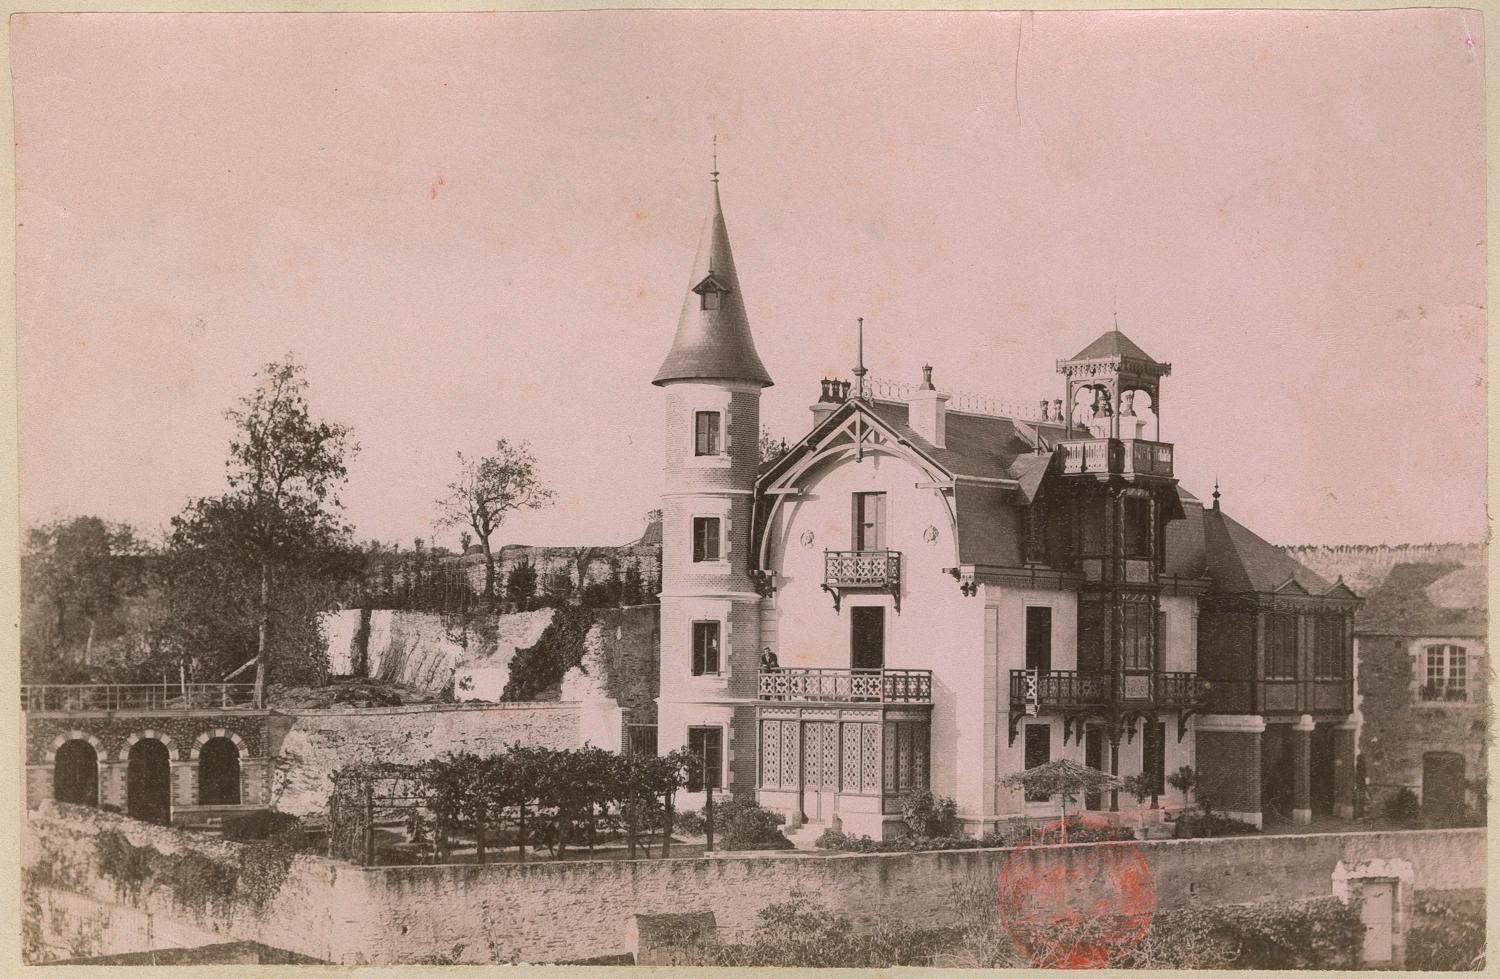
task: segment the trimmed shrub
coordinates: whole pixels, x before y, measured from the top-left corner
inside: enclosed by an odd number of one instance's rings
[[[716,847],[728,850],[750,850],[793,849],[793,844],[781,833],[780,826],[786,818],[782,815],[763,808],[750,798],[732,797],[715,806]]]
[[[1183,812],[1174,824],[1173,837],[1177,839],[1215,837],[1252,834],[1261,832],[1253,824],[1212,812]]]
[[[1413,824],[1421,820],[1421,809],[1420,802],[1415,794],[1410,788],[1403,787],[1388,797],[1385,803],[1385,814],[1390,818],[1398,822],[1406,824]]]
[[[902,811],[903,819],[911,834],[917,837],[930,838],[956,837],[960,827],[956,802],[950,798],[935,795],[929,791],[923,790],[905,795]]]

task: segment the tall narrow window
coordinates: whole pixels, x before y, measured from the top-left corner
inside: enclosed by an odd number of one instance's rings
[[[1025,562],[1030,563],[1045,563],[1047,559],[1045,511],[1039,503],[1027,507],[1025,511]]]
[[[712,562],[720,560],[720,519],[716,517],[696,517],[693,521],[693,562]]]
[[[1024,729],[1024,757],[1026,769],[1036,768],[1050,761],[1050,725],[1026,725]],[[1025,798],[1027,802],[1045,802],[1051,797],[1044,793],[1027,792]]]
[[[1152,795],[1162,795],[1165,790],[1165,724],[1161,722],[1154,722],[1147,721],[1144,726],[1143,741],[1142,774],[1147,778]]]
[[[1157,626],[1155,610],[1151,605],[1143,602],[1126,602],[1123,607],[1121,650],[1124,668],[1133,671],[1143,671],[1152,669],[1154,660],[1153,641]]]
[[[1267,679],[1295,679],[1297,674],[1297,618],[1295,614],[1277,612],[1268,615],[1265,642],[1265,675]]]
[[[1078,670],[1085,673],[1098,673],[1106,671],[1110,666],[1105,650],[1105,605],[1101,601],[1080,599],[1078,606]]]
[[[714,411],[697,411],[695,415],[695,456],[708,456],[719,455],[721,451],[721,413]]]
[[[1316,643],[1314,655],[1314,675],[1316,679],[1342,679],[1344,675],[1345,619],[1338,615],[1318,616],[1314,621]]]
[[[691,773],[687,788],[689,792],[703,791],[706,784],[718,789],[723,787],[722,772],[722,728],[715,726],[710,727],[692,727],[688,729],[688,751],[702,761],[702,771]]]
[[[1137,497],[1125,497],[1124,502],[1124,511],[1125,555],[1131,557],[1151,557],[1153,552],[1152,542],[1151,505],[1149,498]]]
[[[880,550],[885,548],[886,535],[885,530],[886,493],[856,493],[854,497],[854,523],[853,544],[855,550]]]
[[[692,627],[693,659],[691,672],[696,676],[718,674],[720,670],[720,622],[693,622]]]
[[[1026,668],[1044,671],[1050,671],[1051,665],[1052,608],[1044,606],[1028,606],[1025,611],[1026,615]]]

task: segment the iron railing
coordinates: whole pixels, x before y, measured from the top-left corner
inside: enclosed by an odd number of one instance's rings
[[[256,683],[208,683],[159,684],[25,685],[21,686],[21,708],[28,712],[100,712],[125,710],[176,711],[219,709],[256,709]]]
[[[878,669],[791,668],[763,670],[758,673],[758,699],[769,701],[849,702],[874,703],[932,703],[932,673],[928,670]]]
[[[1194,672],[1156,672],[1154,676],[1155,701],[1158,705],[1191,706],[1205,703],[1208,696],[1208,683]]]
[[[1033,704],[1039,709],[1064,709],[1102,707],[1110,703],[1111,679],[1108,673],[1070,670],[1022,670],[1010,670],[1010,702],[1018,706]],[[1186,707],[1201,705],[1207,700],[1208,682],[1192,672],[1167,672],[1157,671],[1149,675],[1151,682],[1143,687],[1142,695],[1148,690],[1152,692],[1152,701],[1159,706]]]

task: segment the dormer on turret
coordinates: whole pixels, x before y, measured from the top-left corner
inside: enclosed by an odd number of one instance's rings
[[[712,211],[705,223],[690,282],[671,349],[652,382],[659,386],[681,381],[704,382],[741,382],[768,388],[773,383],[755,349],[719,197],[718,180],[714,179]]]

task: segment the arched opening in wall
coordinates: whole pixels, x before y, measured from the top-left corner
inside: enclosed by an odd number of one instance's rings
[[[1159,441],[1160,432],[1159,421],[1153,396],[1149,390],[1138,388],[1131,388],[1121,392],[1120,415],[1120,437],[1130,439],[1138,438]]]
[[[143,738],[132,746],[128,755],[127,778],[127,816],[145,821],[166,824],[170,821],[171,798],[170,781],[170,756],[166,746],[153,738]]]
[[[199,805],[237,805],[241,803],[240,760],[238,748],[232,740],[226,737],[216,737],[204,743],[198,755]]]
[[[54,760],[54,796],[56,801],[97,807],[99,801],[97,752],[89,742],[81,739],[71,739],[58,748]]]
[[[1110,420],[1114,410],[1110,397],[1109,390],[1104,384],[1080,386],[1075,390],[1071,410],[1072,423],[1075,428],[1086,430],[1095,437],[1108,437],[1111,427]]]
[[[1463,815],[1465,807],[1465,763],[1462,755],[1452,752],[1439,751],[1423,753],[1422,776],[1422,800],[1423,814],[1429,819],[1441,821],[1458,819]]]

